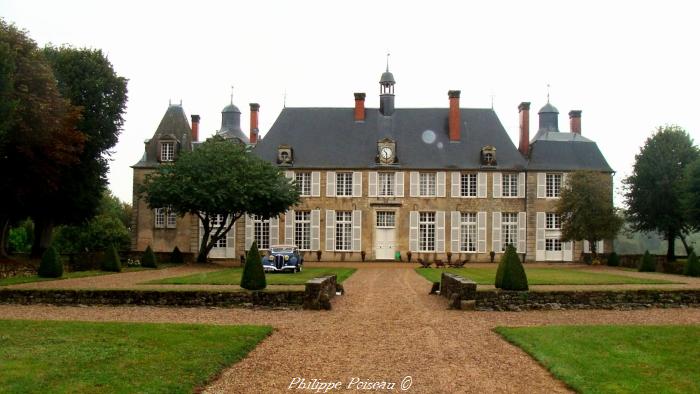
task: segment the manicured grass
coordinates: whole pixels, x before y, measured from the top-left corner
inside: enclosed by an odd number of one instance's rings
[[[529,268],[525,264],[525,269],[529,285],[588,285],[611,284],[661,284],[678,283],[670,281],[648,278],[637,278],[620,275],[582,271],[573,269],[559,268]],[[493,285],[495,282],[495,277],[497,266],[482,268],[449,268],[445,269],[427,268],[417,268],[416,271],[431,282],[440,282],[440,277],[442,272],[450,272],[473,280],[478,284],[486,284]]]
[[[700,369],[697,364],[700,357],[700,326],[553,326],[518,328],[499,328],[495,330],[509,341],[520,347],[546,367],[551,373],[577,391],[584,393],[683,393],[700,392]]]
[[[266,273],[266,280],[268,285],[302,285],[310,279],[333,274],[337,275],[338,284],[342,282],[353,274],[357,270],[353,268],[332,268],[304,268],[302,272],[298,273]],[[196,274],[180,277],[168,278],[146,282],[148,284],[203,284],[226,285],[239,285],[242,273],[242,268],[237,267],[213,272]]]
[[[188,393],[205,384],[224,368],[240,360],[271,332],[272,328],[264,326],[224,326],[184,324],[141,324],[0,320],[0,391],[7,393],[73,393]]]
[[[25,283],[56,280],[87,277],[106,275],[118,273],[116,272],[93,270],[86,271],[64,272],[63,276],[59,278],[43,278],[36,275],[15,277],[0,279],[0,286],[5,286]],[[122,273],[138,271],[147,269],[148,268],[136,267],[126,267],[122,269]]]

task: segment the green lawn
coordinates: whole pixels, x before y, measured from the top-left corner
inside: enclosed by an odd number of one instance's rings
[[[338,284],[342,282],[353,274],[357,270],[353,268],[325,268],[304,268],[302,272],[298,273],[266,273],[266,280],[268,285],[302,285],[310,279],[333,274],[337,275]],[[239,285],[242,273],[242,268],[238,267],[213,272],[196,274],[179,277],[168,278],[146,282],[148,284],[203,284],[226,285]]]
[[[500,327],[495,330],[509,341],[520,347],[546,367],[551,373],[577,391],[584,393],[700,393],[700,368],[697,363],[700,358],[700,325],[690,326],[553,326],[518,328],[508,328]]]
[[[25,283],[56,280],[87,277],[114,274],[117,272],[113,272],[94,270],[87,271],[64,272],[62,278],[43,278],[36,275],[32,276],[25,276],[6,278],[0,279],[0,286],[5,286]],[[122,268],[122,272],[132,272],[148,269],[150,268],[134,267],[126,267]]]
[[[572,269],[560,268],[530,268],[525,267],[529,285],[587,285],[610,284],[662,284],[677,283],[671,281],[648,278],[636,278],[620,275],[582,271]],[[416,268],[416,271],[431,282],[440,282],[440,277],[442,272],[450,272],[473,280],[478,284],[486,284],[493,285],[495,281],[496,268],[495,264],[494,267],[482,268],[448,268],[444,269],[428,268]]]
[[[240,360],[273,330],[269,326],[225,326],[182,324],[143,324],[0,320],[0,391],[7,393],[73,393],[188,393],[205,384],[224,368]]]

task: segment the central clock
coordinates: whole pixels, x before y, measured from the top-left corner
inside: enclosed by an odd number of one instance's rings
[[[393,156],[393,152],[391,148],[389,147],[383,147],[380,152],[380,156],[383,162],[390,162]]]

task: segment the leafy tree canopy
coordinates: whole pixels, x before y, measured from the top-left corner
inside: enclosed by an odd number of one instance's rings
[[[700,157],[688,165],[685,170],[684,179],[681,196],[681,200],[688,224],[695,231],[700,231]]]

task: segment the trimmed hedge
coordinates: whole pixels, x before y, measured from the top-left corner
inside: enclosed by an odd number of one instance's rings
[[[700,277],[700,261],[694,251],[691,251],[688,257],[685,268],[684,273],[685,275],[693,277]]]
[[[146,249],[143,256],[141,260],[141,265],[142,267],[151,268],[157,268],[157,264],[156,257],[150,245],[146,248]]]
[[[170,263],[175,264],[184,264],[184,258],[181,252],[177,246],[176,245],[171,254],[171,256]]]
[[[49,246],[44,253],[38,270],[38,276],[46,278],[60,278],[63,274],[63,265],[60,258],[59,254],[53,246]]]
[[[266,288],[266,279],[264,269],[263,269],[261,256],[255,241],[254,241],[246,257],[246,261],[241,278],[240,286],[245,289],[252,290],[261,290]]]
[[[607,261],[607,265],[610,266],[616,267],[620,265],[620,259],[618,255],[614,252],[612,252],[608,257]]]
[[[524,268],[517,254],[516,250],[512,245],[508,245],[505,252],[500,261],[495,284],[496,287],[504,290],[521,291],[525,291],[529,289],[527,278]]]
[[[639,267],[639,272],[656,272],[656,264],[653,258],[650,254],[648,250],[647,250],[642,258],[641,263]]]
[[[102,262],[101,269],[104,271],[117,272],[121,272],[121,264],[119,255],[116,248],[113,244],[106,252],[105,256]]]

